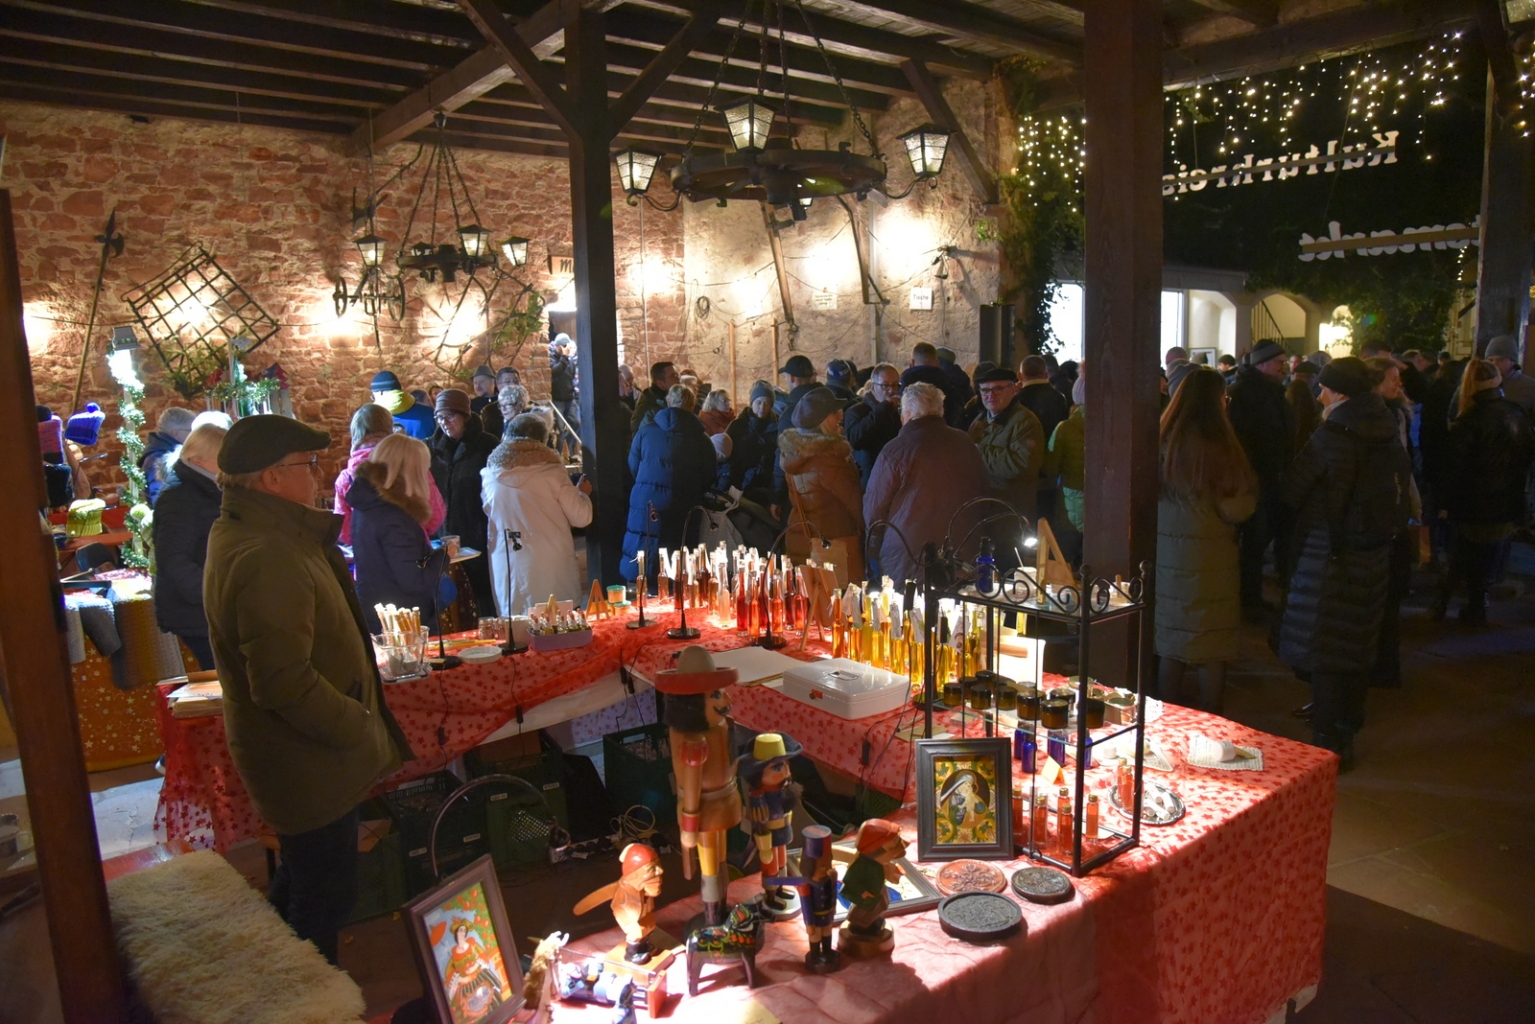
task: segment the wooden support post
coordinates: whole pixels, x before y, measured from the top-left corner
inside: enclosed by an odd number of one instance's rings
[[[628,506],[625,478],[629,437],[627,414],[618,400],[618,332],[616,316],[616,268],[612,213],[613,194],[603,18],[599,12],[582,8],[565,29],[566,94],[579,133],[571,138],[569,159],[573,231],[574,274],[584,469],[594,485],[594,520],[587,544],[588,575],[605,583],[623,583],[619,568]]]
[[[795,320],[787,271],[782,249],[781,239],[774,221],[772,208],[764,201],[760,206],[771,254],[775,268],[784,321],[789,327],[789,342],[791,350],[794,344]],[[772,371],[777,372],[777,354],[775,350],[775,364]]]
[[[19,484],[0,505],[0,560],[4,561],[6,586],[0,587],[0,689],[8,694],[9,711],[18,736],[38,865],[64,1019],[71,1024],[109,1024],[128,1020],[125,988],[110,917],[68,661],[54,547],[37,514],[47,504],[33,411],[35,400],[22,318],[22,297],[9,191],[0,191],[0,451],[6,464],[17,468]]]
[[[1157,0],[1092,0],[1085,7],[1086,157],[1085,179],[1086,273],[1085,371],[1087,379],[1086,445],[1091,472],[1086,486],[1085,562],[1101,577],[1135,573],[1140,563],[1153,557],[1156,529],[1159,392],[1157,381],[1163,236],[1160,185],[1163,152],[1161,3]],[[1119,654],[1093,660],[1101,666],[1129,666],[1133,650]],[[1129,643],[1121,630],[1103,631]]]
[[[1518,126],[1525,116],[1520,107],[1517,80],[1511,90],[1499,84],[1491,67],[1487,79],[1485,150],[1481,207],[1476,316],[1476,354],[1481,355],[1492,338],[1507,334],[1522,342],[1530,308],[1530,293],[1533,259],[1530,219],[1531,141]]]

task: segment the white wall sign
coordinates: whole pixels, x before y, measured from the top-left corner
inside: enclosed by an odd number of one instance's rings
[[[1181,164],[1178,173],[1162,175],[1162,195],[1201,191],[1214,181],[1218,188],[1251,184],[1257,181],[1284,180],[1304,173],[1310,175],[1397,162],[1396,149],[1398,130],[1372,134],[1375,146],[1363,142],[1341,147],[1338,140],[1328,140],[1324,151],[1312,144],[1305,153],[1286,154],[1257,160],[1249,153],[1239,163],[1192,170]]]
[[[912,287],[910,291],[909,307],[911,310],[930,311],[933,307],[932,287]]]
[[[1333,257],[1344,258],[1350,251],[1369,256],[1429,250],[1463,249],[1467,244],[1479,245],[1479,216],[1469,225],[1457,223],[1407,228],[1400,232],[1388,230],[1342,234],[1339,222],[1330,221],[1329,234],[1316,238],[1305,232],[1300,238],[1301,253],[1299,257],[1302,261],[1325,260]]]
[[[823,290],[812,294],[812,307],[817,310],[837,310],[837,293],[827,290]]]

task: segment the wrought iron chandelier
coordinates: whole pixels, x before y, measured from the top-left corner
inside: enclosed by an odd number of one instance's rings
[[[861,200],[877,189],[891,198],[905,198],[921,180],[934,187],[946,155],[949,132],[929,123],[901,135],[915,178],[905,190],[895,193],[886,188],[887,166],[873,135],[852,100],[800,0],[761,0],[757,92],[745,100],[715,109],[712,104],[755,2],[749,1],[727,47],[679,163],[670,176],[677,196],[669,205],[658,204],[647,193],[662,156],[640,149],[627,149],[615,155],[621,185],[631,206],[643,199],[659,210],[675,209],[683,197],[693,201],[754,200],[789,209],[795,220],[803,220],[813,199],[854,194]],[[868,154],[854,152],[850,143],[841,143],[837,149],[805,149],[796,147],[790,134],[771,134],[781,112],[787,129],[792,109],[785,40],[784,7],[791,1],[849,109],[852,121],[869,148]],[[713,109],[723,115],[734,151],[721,154],[695,154],[693,150],[704,120]],[[771,68],[772,28],[777,27],[779,103],[769,102],[766,86]]]
[[[344,279],[338,283],[333,294],[338,317],[351,305],[360,304],[365,314],[376,319],[380,312],[386,312],[396,321],[405,318],[405,274],[414,271],[427,282],[453,283],[461,272],[472,278],[480,269],[493,268],[499,278],[500,271],[496,248],[490,243],[491,232],[481,226],[469,189],[446,137],[446,114],[438,110],[433,121],[437,132],[429,152],[423,144],[414,157],[369,195],[365,208],[353,205],[354,228],[366,221],[368,233],[354,240],[362,259],[363,273],[355,289],[349,289]],[[388,242],[377,234],[374,220],[381,193],[419,161],[424,151],[429,153],[395,260],[397,271],[391,275],[383,265]],[[498,246],[502,257],[512,269],[526,266],[528,259],[529,239],[513,235]],[[416,219],[430,193],[429,239],[410,243]],[[441,212],[451,213],[455,242],[439,241],[436,232]],[[447,210],[441,209],[445,191]]]

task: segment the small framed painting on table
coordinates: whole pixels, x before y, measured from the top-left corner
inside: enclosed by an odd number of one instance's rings
[[[491,857],[486,854],[411,903],[405,910],[427,998],[441,1024],[505,1024],[524,1006],[522,974]]]
[[[1011,807],[1011,749],[1007,738],[925,739],[917,741],[918,860],[941,861],[964,858],[1007,859],[1013,856]]]

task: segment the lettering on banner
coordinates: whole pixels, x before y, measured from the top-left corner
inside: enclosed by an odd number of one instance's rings
[[[1214,182],[1216,188],[1236,187],[1262,181],[1284,180],[1304,174],[1311,175],[1396,163],[1398,131],[1372,133],[1374,144],[1362,142],[1350,145],[1341,145],[1339,140],[1329,140],[1321,151],[1314,143],[1304,152],[1257,159],[1250,152],[1234,163],[1217,165],[1208,169],[1191,169],[1181,163],[1176,173],[1162,175],[1162,192],[1164,196],[1201,191]]]
[[[1370,256],[1433,250],[1462,249],[1467,245],[1479,245],[1479,215],[1469,224],[1455,223],[1405,228],[1399,232],[1388,230],[1344,234],[1338,221],[1330,221],[1328,234],[1316,237],[1304,232],[1300,237],[1300,260],[1307,261],[1346,257],[1349,252]]]

